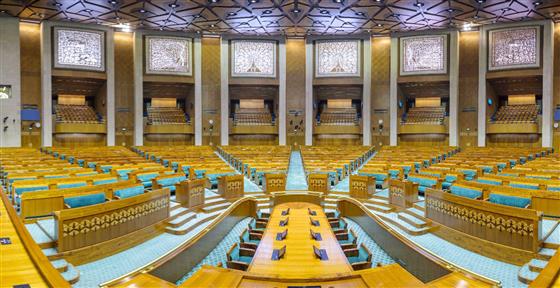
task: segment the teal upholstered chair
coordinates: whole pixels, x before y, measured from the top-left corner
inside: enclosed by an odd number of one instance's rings
[[[540,189],[539,188],[539,184],[533,183],[515,182],[510,182],[509,185],[510,187],[527,189],[536,190]]]
[[[87,186],[87,184],[84,180],[84,182],[80,182],[64,183],[57,184],[57,188],[59,189],[72,188],[82,187]]]
[[[504,205],[509,206],[520,208],[528,208],[531,202],[531,200],[527,198],[525,198],[514,196],[498,194],[490,194],[489,197],[489,202],[496,204]]]
[[[372,254],[366,246],[362,243],[359,248],[354,248],[344,249],[344,252],[347,257],[349,262],[352,266],[354,270],[360,270],[370,268],[372,264],[371,262]]]
[[[226,266],[229,268],[245,271],[247,270],[250,264],[255,253],[255,250],[249,248],[245,248],[241,247],[239,243],[234,243],[230,248],[226,254],[227,258]]]
[[[476,182],[484,184],[493,185],[499,186],[502,185],[502,180],[496,179],[488,178],[478,177],[480,178],[476,179]]]
[[[356,248],[357,247],[356,242],[357,244],[357,237],[355,233],[351,228],[347,234],[347,237],[340,237],[337,235],[342,235],[340,234],[336,234],[337,236],[337,239],[341,247],[344,249]]]
[[[65,198],[64,201],[66,207],[69,208],[75,208],[94,205],[103,203],[106,201],[104,193],[99,193],[95,194],[92,194],[80,196]]]
[[[256,233],[251,233],[248,229],[244,229],[240,235],[239,238],[241,243],[244,243],[244,246],[256,248],[260,242],[261,238],[262,238],[262,234]]]
[[[93,185],[97,185],[110,184],[118,182],[118,179],[114,178],[108,178],[110,179],[105,179],[95,180],[93,181]]]

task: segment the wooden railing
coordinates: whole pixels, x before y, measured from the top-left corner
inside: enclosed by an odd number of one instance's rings
[[[161,189],[129,198],[116,201],[107,202],[102,204],[58,211],[55,212],[55,231],[57,239],[57,247],[59,253],[73,250],[111,240],[151,225],[155,224],[168,218],[170,209],[169,202],[169,189]]]

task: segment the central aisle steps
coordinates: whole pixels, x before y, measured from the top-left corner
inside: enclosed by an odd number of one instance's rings
[[[290,158],[287,177],[286,182],[286,190],[307,190],[308,188],[305,170],[304,168],[303,161],[301,156],[301,152],[297,150],[293,150],[291,153]]]

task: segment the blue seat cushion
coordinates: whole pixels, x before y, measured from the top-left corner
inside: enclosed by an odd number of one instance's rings
[[[175,184],[186,180],[186,177],[184,176],[177,176],[179,177],[174,177],[166,178],[158,180],[157,181],[158,184],[164,187],[172,186],[174,192],[174,186]]]
[[[118,180],[116,178],[112,178],[110,179],[94,180],[93,183],[93,185],[98,185],[107,184],[116,183]]]
[[[40,185],[36,186],[20,187],[16,187],[15,189],[15,193],[19,195],[26,192],[30,192],[44,190],[49,190],[49,189],[48,185]]]
[[[515,207],[524,208],[531,203],[531,200],[527,198],[498,194],[490,194],[489,198],[489,202],[497,204],[505,205]]]
[[[157,177],[158,175],[158,173],[147,173],[145,174],[139,174],[137,175],[137,179],[143,182],[147,181],[151,181],[152,179]]]
[[[534,190],[538,190],[538,184],[524,183],[510,183],[509,186],[516,188],[530,189]]]
[[[87,183],[85,182],[77,182],[73,183],[66,183],[58,184],[57,186],[59,189],[70,188],[82,187],[87,185]]]
[[[418,183],[420,187],[424,186],[425,187],[431,187],[437,184],[437,181],[430,179],[415,177],[409,177],[408,180],[414,182],[414,183]],[[422,192],[424,192],[423,190]]]
[[[117,190],[115,190],[113,194],[118,197],[122,199],[123,199],[139,195],[144,193],[144,187],[142,186],[133,186],[135,187],[130,187]]]
[[[548,187],[547,185],[547,190],[552,191],[556,191],[560,192],[560,185],[555,186],[549,185]]]
[[[105,202],[105,194],[103,193],[96,193],[98,194],[93,194],[80,196],[65,198],[64,200],[65,204],[66,204],[72,208],[75,208],[87,206],[103,203]]]
[[[500,180],[483,179],[480,179],[480,178],[476,180],[477,182],[485,184],[494,185],[500,185],[502,184]]]
[[[482,192],[477,190],[459,186],[452,186],[450,190],[451,193],[455,195],[469,198],[473,199],[477,199],[481,197],[482,196]]]
[[[66,178],[70,177],[67,175],[45,175],[44,178],[47,179],[53,179]]]

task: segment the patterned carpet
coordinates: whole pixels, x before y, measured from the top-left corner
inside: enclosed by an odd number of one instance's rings
[[[378,262],[382,265],[386,265],[396,263],[394,259],[393,259],[379,246],[377,244],[358,224],[347,218],[343,219],[348,223],[348,227],[353,230],[356,234],[358,240],[357,241],[358,247],[363,243],[370,250],[372,254],[372,264],[374,268]]]
[[[229,248],[235,243],[239,241],[239,236],[242,231],[246,228],[251,219],[250,217],[249,217],[242,220],[234,226],[231,230],[215,248],[200,262],[190,271],[179,280],[178,280],[176,284],[179,285],[184,282],[200,269],[202,265],[209,265],[216,266],[220,262],[226,263],[226,254]]]

